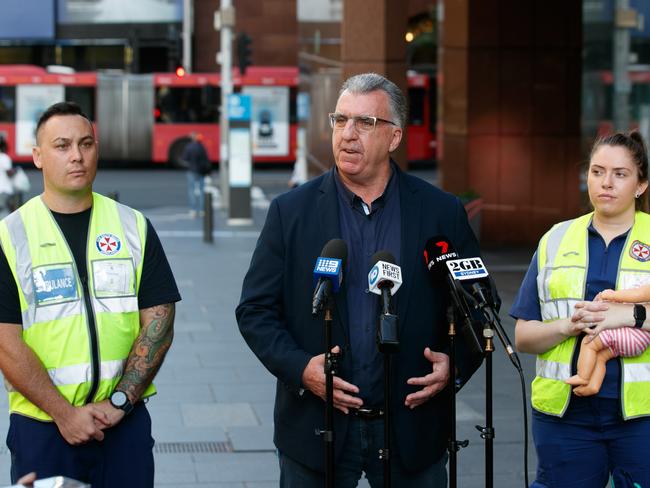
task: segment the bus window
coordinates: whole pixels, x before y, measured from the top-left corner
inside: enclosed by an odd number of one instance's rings
[[[156,123],[217,123],[219,117],[220,91],[219,87],[206,86],[193,88],[178,88],[166,86],[156,88]]]
[[[424,125],[424,114],[425,92],[424,88],[419,87],[415,88],[409,88],[408,92],[409,110],[409,118],[408,125],[413,125],[420,126]]]
[[[0,122],[15,122],[15,87],[11,86],[0,87]]]
[[[95,87],[70,86],[66,86],[66,99],[78,104],[91,121],[95,121]]]

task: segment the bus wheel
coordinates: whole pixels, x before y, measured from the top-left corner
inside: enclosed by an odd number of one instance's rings
[[[183,138],[176,139],[171,145],[168,152],[168,165],[171,167],[181,169],[187,169],[187,163],[182,160],[182,154],[185,147],[191,140],[189,137],[181,137]]]

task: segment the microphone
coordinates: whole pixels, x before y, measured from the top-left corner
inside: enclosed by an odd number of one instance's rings
[[[394,256],[390,253],[386,251],[377,251],[371,259],[371,269],[368,275],[368,290],[373,293],[380,295],[380,313],[378,321],[377,334],[377,342],[380,353],[392,353],[396,352],[399,346],[398,328],[399,322],[397,315],[392,313],[391,300],[391,296],[394,295],[402,284],[401,269],[395,262]]]
[[[395,294],[402,284],[401,272],[401,268],[395,264],[395,259],[393,255],[386,251],[377,251],[371,259],[372,266],[368,275],[369,291],[382,296],[382,290],[388,290],[391,296]]]
[[[338,292],[342,282],[344,269],[347,258],[347,244],[341,239],[332,239],[326,243],[321,252],[321,256],[318,257],[313,273],[315,288],[312,300],[312,315],[317,316],[332,294]]]
[[[465,342],[474,356],[482,358],[484,352],[483,342],[480,340],[482,325],[473,318],[473,307],[469,304],[461,286],[452,278],[446,265],[447,261],[454,260],[459,257],[450,241],[444,236],[438,235],[428,239],[425,245],[424,258],[432,282],[437,285],[442,281],[447,283],[448,288],[453,307],[465,325],[459,328]]]
[[[445,262],[449,282],[458,292],[459,298],[464,297],[465,306],[482,312],[484,319],[488,325],[492,325],[505,349],[510,360],[517,369],[521,371],[521,363],[501,323],[496,310],[497,306],[493,295],[490,290],[492,286],[491,278],[483,262],[480,257],[458,258],[448,241],[444,237],[438,236],[429,240],[425,248],[425,257],[428,261],[427,265],[430,269]],[[443,249],[445,243],[447,254],[435,255],[435,248]],[[428,252],[432,255],[434,259],[428,259]],[[431,243],[432,240],[437,242]]]

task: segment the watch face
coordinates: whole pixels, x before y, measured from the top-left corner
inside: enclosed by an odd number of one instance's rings
[[[115,406],[119,408],[125,405],[126,404],[128,400],[127,396],[124,392],[120,391],[114,391],[110,398],[111,403]]]
[[[646,316],[646,311],[644,306],[643,305],[635,304],[634,309],[634,318],[638,320],[645,320]]]

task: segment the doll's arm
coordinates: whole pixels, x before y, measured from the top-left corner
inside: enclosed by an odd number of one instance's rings
[[[598,298],[602,300],[629,303],[635,303],[650,302],[650,285],[644,285],[638,288],[623,290],[604,290],[599,294]]]

